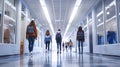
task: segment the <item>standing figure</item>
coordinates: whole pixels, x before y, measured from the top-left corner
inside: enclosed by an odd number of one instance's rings
[[[70,53],[72,51],[73,41],[72,43],[71,38],[69,43]]]
[[[62,45],[63,50],[63,52],[65,48],[63,47],[65,46],[64,41]]]
[[[44,41],[46,45],[46,53],[48,49],[48,52],[50,47],[50,42],[52,42],[52,40],[49,30],[46,31],[46,32]]]
[[[26,34],[26,39],[28,40],[29,44],[29,53],[32,54],[34,43],[35,39],[37,39],[37,31],[36,26],[34,21],[33,19],[27,27]]]
[[[60,52],[61,54],[61,44],[62,40],[61,31],[59,28],[56,35],[56,37],[57,49],[57,53],[59,53]]]
[[[80,55],[80,42],[81,44],[81,53],[83,53],[83,43],[85,39],[84,36],[84,31],[83,31],[81,26],[80,26],[77,32],[76,40],[78,41],[78,45],[79,53]]]

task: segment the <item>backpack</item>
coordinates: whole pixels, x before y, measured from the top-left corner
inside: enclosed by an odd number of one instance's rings
[[[59,40],[61,39],[61,34],[58,33],[56,36],[56,39]]]
[[[34,32],[34,27],[32,26],[28,26],[27,31],[28,34],[33,34]]]
[[[81,30],[81,32],[78,32],[77,35],[78,40],[82,40],[84,38],[84,34]]]

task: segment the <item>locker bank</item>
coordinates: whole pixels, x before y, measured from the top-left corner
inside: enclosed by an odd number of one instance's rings
[[[10,66],[11,67],[75,67],[119,67],[120,65],[120,12],[120,1],[118,0],[0,0],[0,67],[6,67]],[[32,52],[29,51],[30,47],[29,45],[30,43],[29,39],[27,37],[28,27],[32,21],[34,21],[36,26],[37,33],[37,37],[34,40],[33,48]],[[80,53],[82,49],[80,45],[80,52],[79,49],[79,44],[77,38],[77,32],[79,28],[80,26],[84,32],[83,52],[84,53]],[[49,44],[49,48],[47,51],[46,47],[47,48],[45,40],[46,36],[46,31],[48,31],[51,36],[51,40]],[[58,33],[62,34],[61,35],[61,42],[59,45],[56,40],[57,34]],[[72,45],[70,48],[70,41],[72,41]],[[57,46],[60,45],[60,47]]]

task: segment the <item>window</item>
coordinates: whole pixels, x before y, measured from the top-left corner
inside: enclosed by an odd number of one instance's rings
[[[92,13],[91,11],[88,15],[88,21],[91,20],[92,20]]]
[[[8,2],[9,2],[14,6],[16,6],[16,1],[18,0],[8,0]]]
[[[87,19],[86,19],[84,20],[83,21],[83,25],[87,25]]]
[[[119,11],[118,15],[119,14],[118,20],[119,18],[119,24],[120,24],[120,1],[117,1],[118,5],[118,10],[119,8],[118,12]],[[120,39],[119,38],[119,43],[120,43]],[[119,25],[119,29],[120,29],[120,26],[120,25]],[[120,35],[119,33],[119,37],[120,37]],[[119,31],[120,34],[120,31],[120,30]]]
[[[26,8],[25,7],[22,3],[22,9],[21,7],[22,12],[26,13],[25,12]]]
[[[2,41],[2,19],[1,21],[2,18],[2,14],[1,16],[2,12],[2,4],[3,0],[0,0],[0,44]]]
[[[9,1],[5,1],[5,9],[4,22],[3,26],[5,27],[3,27],[4,35],[3,42],[6,43],[10,44],[8,43],[12,44],[15,44],[16,32],[16,7],[9,4],[11,3],[13,3],[14,0],[8,0]],[[10,1],[10,3],[8,2]]]
[[[89,41],[88,35],[88,31],[87,26],[85,27],[84,25],[83,31],[84,29],[85,40],[84,45],[88,45]]]
[[[2,0],[0,0],[0,14],[2,11]]]
[[[108,40],[106,40],[108,44],[113,44],[117,43],[117,25],[116,18],[115,5],[115,1],[113,0],[105,0],[105,15],[106,19],[105,20],[106,24],[105,28],[106,26],[106,39]]]
[[[15,8],[11,6],[6,3],[5,4],[5,15],[6,15],[12,18],[12,19],[16,19],[16,8]]]
[[[103,17],[103,13],[102,2],[101,0],[95,8],[96,8],[96,12],[95,10],[96,14],[96,18],[97,30],[96,29],[97,33],[97,44],[99,45],[103,45],[104,43],[104,39],[105,41],[104,36],[105,38],[104,31],[104,26]]]

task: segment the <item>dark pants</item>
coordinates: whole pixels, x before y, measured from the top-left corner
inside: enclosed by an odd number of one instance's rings
[[[81,45],[81,51],[83,54],[83,41],[78,41],[78,46],[79,52],[80,54],[80,47]],[[80,43],[81,43],[82,44],[80,44]]]
[[[46,44],[46,48],[47,50],[47,47],[49,52],[50,42],[51,41],[47,41]]]
[[[57,49],[59,52],[59,49],[61,53],[61,42],[57,42]]]
[[[29,45],[29,52],[33,51],[34,41],[35,41],[35,37],[31,36],[28,37]]]

